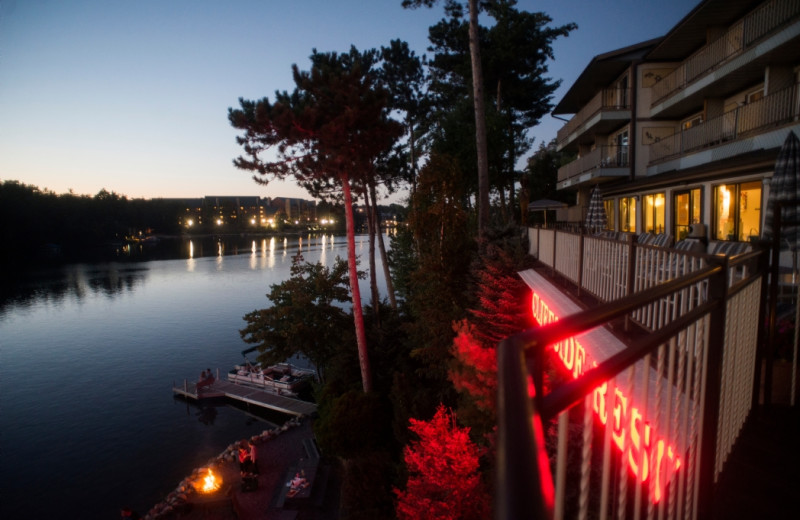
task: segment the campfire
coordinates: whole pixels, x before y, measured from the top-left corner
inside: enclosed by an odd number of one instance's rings
[[[222,483],[222,479],[213,473],[212,468],[208,468],[206,475],[199,480],[195,486],[198,491],[205,494],[210,494],[216,491],[221,487]]]

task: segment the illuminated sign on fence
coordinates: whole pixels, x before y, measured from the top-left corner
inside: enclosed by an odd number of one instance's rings
[[[642,482],[646,482],[653,472],[654,484],[652,498],[654,502],[660,501],[669,478],[680,466],[681,462],[674,447],[666,440],[658,437],[630,397],[625,395],[621,389],[615,388],[613,397],[608,395],[608,382],[593,391],[593,409],[602,424],[606,426],[610,413],[613,439],[623,456],[627,458],[632,473]],[[578,378],[587,368],[598,366],[580,342],[573,337],[551,346],[553,351],[573,378]],[[532,313],[537,322],[542,325],[558,321],[559,317],[535,290],[532,299]]]

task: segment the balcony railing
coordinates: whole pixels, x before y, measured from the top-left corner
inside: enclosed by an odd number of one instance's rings
[[[742,426],[755,401],[760,362],[756,347],[764,314],[760,307],[767,253],[760,251],[733,258],[707,257],[707,266],[572,316],[550,316],[549,322],[507,338],[498,345],[498,474],[496,519],[501,520],[521,518],[647,518],[694,519],[712,517],[714,486]],[[656,308],[663,302],[684,302],[669,309],[670,319],[655,320],[659,324],[639,341],[594,365],[587,358],[579,374],[545,394],[542,382],[547,353],[560,363],[576,353],[589,330],[635,314],[644,308]],[[571,245],[559,253],[558,242],[572,242],[560,232],[529,230],[537,251],[555,253],[545,260],[557,267],[561,254],[575,256]],[[578,264],[599,263],[594,253],[579,245]],[[635,263],[633,259],[619,267],[636,279]],[[643,253],[629,240],[630,256]],[[749,273],[732,282],[730,273]],[[606,263],[613,269],[616,259]]]
[[[629,165],[629,151],[627,145],[603,145],[583,156],[578,158],[562,167],[558,171],[558,181],[565,180],[585,172],[601,168],[627,168]]]
[[[650,145],[649,162],[654,162],[693,152],[700,149],[730,141],[745,138],[769,128],[795,121],[800,115],[798,100],[798,85],[794,85],[751,103],[741,106],[722,115],[662,139]]]
[[[738,55],[777,29],[785,25],[800,14],[800,3],[796,0],[774,0],[761,6],[730,27],[723,36],[702,48],[688,58],[672,72],[652,87],[653,106],[679,90],[684,88],[707,73],[714,70],[734,56]]]
[[[630,89],[608,88],[599,92],[577,113],[557,132],[557,141],[560,147],[565,145],[570,135],[571,135],[582,126],[591,118],[601,111],[610,110],[630,110]]]

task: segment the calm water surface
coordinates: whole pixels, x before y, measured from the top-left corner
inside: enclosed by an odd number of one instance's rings
[[[299,237],[228,241],[224,244],[196,241],[179,243],[181,259],[95,265],[76,265],[38,276],[15,296],[0,303],[0,519],[84,518],[93,519],[118,518],[120,506],[129,505],[143,515],[194,468],[202,465],[235,440],[264,431],[287,418],[278,414],[260,417],[227,405],[203,409],[172,397],[172,381],[195,380],[203,368],[226,370],[241,359],[240,351],[247,347],[238,336],[246,313],[269,305],[265,296],[271,285],[288,279],[292,258],[300,249],[306,261],[331,265],[337,256],[346,258],[346,242],[342,236]],[[357,237],[357,248],[365,270],[367,247],[365,237]],[[369,294],[362,284],[362,296]]]

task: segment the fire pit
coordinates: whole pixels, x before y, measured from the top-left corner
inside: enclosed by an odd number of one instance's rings
[[[229,495],[229,485],[227,488],[223,487],[223,480],[220,475],[214,472],[211,468],[207,468],[196,481],[192,483],[196,493],[190,497],[188,502],[193,506],[197,506],[204,511],[215,510],[219,508],[232,508],[231,498]]]
[[[212,470],[211,468],[208,468],[206,474],[198,481],[194,485],[196,491],[200,494],[213,494],[221,488],[222,484],[222,478],[217,476]]]

